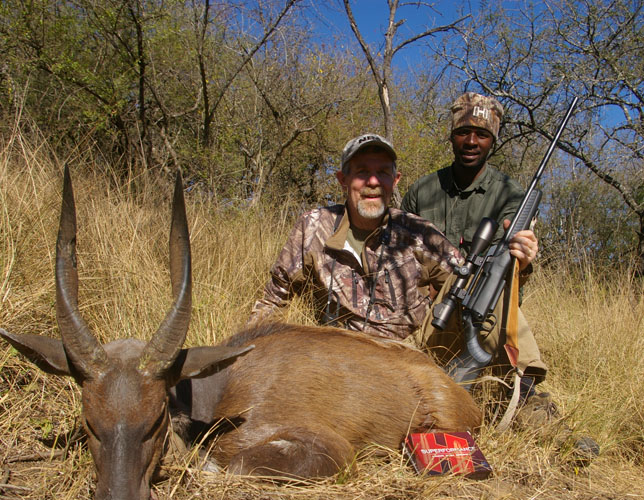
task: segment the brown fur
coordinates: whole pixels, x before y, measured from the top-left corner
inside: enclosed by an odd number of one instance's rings
[[[399,447],[407,433],[431,430],[452,431],[474,430],[480,425],[482,416],[469,394],[453,382],[427,355],[398,342],[381,341],[363,334],[331,328],[270,324],[241,332],[224,343],[228,346],[255,345],[254,349],[221,372],[208,378],[192,380],[192,400],[213,397],[210,422],[225,421],[235,424],[217,440],[214,453],[217,462],[238,473],[277,474],[306,477],[332,474],[352,461],[358,451],[372,443],[395,449]]]
[[[147,343],[129,338],[102,346],[81,316],[78,306],[78,278],[76,266],[76,219],[71,178],[66,167],[56,257],[57,318],[62,339],[13,334],[0,328],[0,336],[47,373],[72,376],[82,388],[83,411],[82,418],[97,471],[96,500],[150,499],[150,477],[160,455],[168,421],[168,393],[176,392],[175,403],[189,402],[191,419],[210,426],[220,420],[230,424],[219,440],[214,455],[233,472],[301,476],[330,475],[351,461],[357,450],[372,442],[394,448],[398,446],[407,432],[427,429],[462,430],[477,428],[482,417],[468,394],[456,385],[422,353],[395,343],[386,344],[360,334],[328,328],[316,328],[274,324],[247,330],[228,340],[224,345],[183,349],[191,308],[191,269],[189,239],[181,175],[176,176],[170,237],[170,271],[174,302],[158,330]],[[170,389],[183,379],[174,391]]]

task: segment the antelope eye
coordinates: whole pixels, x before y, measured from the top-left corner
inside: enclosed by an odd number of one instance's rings
[[[158,430],[164,423],[168,413],[168,407],[164,404],[162,413],[160,415],[148,431],[143,438],[144,442],[148,440],[155,436]]]
[[[100,441],[100,440],[96,432],[87,419],[88,418],[84,418],[84,420],[83,420],[85,428],[87,432],[90,436],[98,441]]]

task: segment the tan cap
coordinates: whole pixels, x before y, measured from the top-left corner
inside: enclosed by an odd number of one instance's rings
[[[503,115],[503,108],[499,102],[494,98],[485,96],[471,92],[467,92],[458,98],[451,107],[452,117],[452,131],[459,128],[469,126],[482,128],[489,131],[497,141],[501,118]]]
[[[350,140],[345,146],[342,152],[341,163],[341,170],[346,173],[346,165],[353,156],[362,149],[368,146],[377,146],[381,147],[389,153],[394,161],[398,158],[391,143],[383,137],[376,134],[365,134]]]

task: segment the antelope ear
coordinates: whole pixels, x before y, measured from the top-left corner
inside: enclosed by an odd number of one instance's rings
[[[58,339],[37,335],[22,335],[10,333],[0,328],[0,336],[2,337],[40,369],[49,374],[71,376],[72,372],[70,366],[62,341]]]
[[[204,378],[225,368],[233,363],[237,358],[253,349],[254,345],[243,347],[204,346],[185,349],[182,349],[167,374],[170,380],[170,386],[175,385],[179,380],[195,378]]]

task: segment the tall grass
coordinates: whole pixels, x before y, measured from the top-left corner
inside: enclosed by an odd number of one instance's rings
[[[590,268],[572,269],[561,266],[557,269],[542,270],[530,286],[526,302],[526,311],[550,370],[545,386],[554,394],[556,400],[573,423],[589,432],[601,442],[605,451],[627,455],[640,463],[644,463],[644,387],[640,378],[644,372],[644,293],[641,280],[630,277],[627,272],[615,272],[612,279],[606,280]]]
[[[479,443],[497,471],[495,478],[481,483],[452,478],[429,479],[416,477],[394,451],[391,461],[366,459],[353,476],[293,487],[277,486],[202,472],[180,462],[163,467],[169,478],[156,485],[160,498],[346,498],[421,498],[430,495],[465,498],[621,498],[644,495],[644,416],[641,403],[644,393],[639,377],[644,373],[644,304],[641,284],[617,273],[612,281],[600,280],[591,268],[576,272],[563,268],[538,271],[525,290],[524,309],[551,370],[543,388],[551,393],[574,431],[591,434],[602,446],[602,456],[584,470],[555,452],[552,443],[540,442],[523,430],[499,435],[490,425],[483,428]],[[79,303],[83,316],[101,341],[132,336],[148,339],[159,325],[171,302],[167,247],[172,179],[162,174],[135,180],[137,187],[117,186],[91,166],[70,164],[78,215]],[[30,144],[17,133],[0,153],[0,326],[13,332],[58,336],[55,320],[54,255],[63,167],[47,151],[45,142]],[[212,344],[242,327],[268,276],[268,271],[291,227],[298,209],[288,202],[251,208],[235,208],[191,191],[186,197],[193,256],[193,312],[187,345]],[[92,485],[92,465],[87,451],[78,445],[75,435],[80,410],[79,393],[72,381],[43,375],[4,344],[0,351],[0,458],[10,475],[0,482],[0,494],[25,498],[88,498]],[[305,304],[296,303],[285,315],[293,322],[312,322]]]

